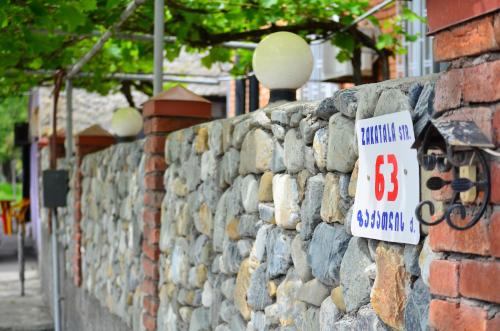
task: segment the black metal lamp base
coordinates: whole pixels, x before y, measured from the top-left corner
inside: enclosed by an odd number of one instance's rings
[[[270,96],[269,103],[280,101],[296,101],[296,90],[294,89],[271,89],[270,92]]]
[[[132,136],[124,137],[115,136],[116,142],[119,143],[123,143],[132,142],[136,140],[136,136]]]

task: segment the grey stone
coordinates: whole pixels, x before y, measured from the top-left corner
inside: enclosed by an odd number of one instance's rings
[[[378,100],[377,105],[375,109],[374,116],[379,116],[392,113],[403,111],[408,111],[412,112],[412,108],[409,103],[408,97],[405,95],[398,89],[389,89],[382,92]]]
[[[251,252],[250,255],[251,260],[260,263],[264,260],[264,257],[266,252],[266,248],[267,240],[269,232],[273,227],[272,225],[268,224],[264,224],[259,228],[257,232],[255,241]]]
[[[234,180],[232,185],[227,191],[226,203],[227,213],[227,217],[233,217],[239,215],[243,211],[243,207],[241,201],[241,193],[242,177],[240,176]]]
[[[370,279],[375,280],[377,275],[377,267],[375,262],[369,265],[369,266],[365,268],[364,272]]]
[[[302,285],[302,286],[299,290],[297,295],[298,299],[312,305],[318,306],[319,307],[325,298],[329,296],[330,292],[330,289],[316,279],[312,279],[306,283]]]
[[[285,171],[286,169],[284,161],[284,150],[281,144],[277,141],[275,141],[273,151],[271,163],[271,171],[274,173],[279,173]]]
[[[295,128],[299,126],[300,121],[301,121],[303,116],[301,112],[293,112],[290,118],[290,127]]]
[[[310,145],[313,141],[313,140],[315,133],[320,127],[325,125],[323,121],[319,121],[314,118],[311,116],[307,116],[307,117],[302,119],[299,124],[299,127],[301,135],[306,145]]]
[[[415,245],[407,244],[406,243],[404,250],[404,255],[405,268],[407,272],[414,276],[420,276],[420,268],[418,262],[420,253],[422,248],[422,244]]]
[[[226,324],[220,324],[215,327],[214,331],[231,331],[230,327]]]
[[[207,323],[209,326],[210,320],[209,310],[206,308],[201,308],[201,307],[193,310],[190,321],[189,326],[189,331],[206,331],[207,329]]]
[[[264,111],[260,110],[256,110],[250,114],[251,123],[252,127],[256,127],[258,128],[260,127],[269,130],[271,129],[271,120]]]
[[[317,167],[321,170],[325,170],[327,162],[328,140],[328,128],[321,128],[314,134],[313,145],[313,153]]]
[[[208,308],[211,306],[213,299],[213,289],[209,281],[205,281],[204,286],[203,284],[202,300],[202,304],[203,306]]]
[[[286,132],[285,128],[279,125],[275,124],[273,124],[271,128],[272,132],[274,137],[280,141],[283,141],[285,137]]]
[[[404,315],[405,323],[405,331],[425,331],[429,330],[428,323],[428,315],[430,302],[431,298],[430,294],[429,289],[423,282],[421,278],[420,278],[415,281],[412,289],[409,294],[406,303]]]
[[[221,254],[217,255],[213,258],[210,270],[211,270],[212,273],[217,274],[220,272],[220,266]]]
[[[381,241],[379,241],[375,239],[368,239],[368,245],[370,256],[373,262],[374,260],[375,262],[376,250],[377,248],[380,242]]]
[[[247,301],[249,306],[254,310],[264,310],[265,307],[273,303],[273,301],[270,296],[267,289],[267,284],[268,280],[266,272],[267,270],[267,264],[263,263],[252,273],[250,281],[250,285],[247,292]]]
[[[265,203],[259,203],[258,207],[259,211],[259,218],[263,221],[267,223],[273,223],[275,220],[275,211],[274,206],[273,204]]]
[[[237,245],[240,255],[244,258],[248,257],[250,253],[250,251],[252,247],[252,241],[247,239],[242,239],[244,240],[239,240],[237,243]]]
[[[422,249],[419,256],[419,265],[421,273],[421,278],[425,285],[429,286],[429,282],[430,266],[433,260],[440,259],[445,255],[439,252],[434,252],[431,248],[429,242],[430,240],[428,235],[424,241]]]
[[[340,281],[347,312],[351,312],[356,310],[363,305],[369,303],[370,299],[371,284],[371,280],[365,272],[365,269],[372,264],[366,238],[352,237],[343,258],[340,269]]]
[[[220,262],[220,266],[221,272],[229,275],[237,273],[240,265],[243,258],[240,254],[236,243],[229,241],[225,243],[223,251]]]
[[[338,94],[338,91],[336,91],[333,96],[325,99],[321,101],[315,112],[317,117],[325,120],[329,120],[330,117],[334,114],[338,112],[338,109],[336,109],[335,104],[335,99]]]
[[[341,313],[332,300],[331,296],[327,296],[321,304],[320,308],[319,323],[319,331],[328,331],[335,330],[334,327],[335,322],[341,317]]]
[[[304,151],[304,165],[307,170],[312,174],[316,174],[318,171],[316,167],[315,161],[313,148],[309,146],[305,146]]]
[[[276,319],[279,319],[281,324],[289,324],[298,316],[304,313],[307,309],[307,305],[303,302],[297,299],[297,293],[302,285],[302,282],[292,267],[291,269],[290,267],[285,278],[277,288],[276,297],[276,304],[266,307],[265,311],[266,315],[270,317],[272,322],[273,315],[276,315]]]
[[[214,176],[217,174],[218,166],[217,158],[214,152],[213,152],[209,150],[203,153],[201,159],[201,167],[200,176],[201,180],[207,180],[207,178]]]
[[[291,263],[291,244],[292,238],[283,230],[279,228],[274,228],[269,231],[267,238],[266,246],[267,266],[267,274],[270,279],[275,278],[286,273]]]
[[[223,127],[221,121],[214,121],[209,128],[209,142],[208,140],[210,150],[216,154],[214,155],[221,155],[223,151],[222,140],[222,135]]]
[[[246,215],[242,215],[239,221],[238,230],[240,237],[244,237],[255,238],[258,228],[257,229],[258,224],[258,220],[257,216],[252,214],[253,215],[244,214]]]
[[[373,84],[369,84],[364,86],[357,91],[357,100],[356,121],[363,119],[369,118],[373,117],[379,96],[380,92],[378,91],[377,86]]]
[[[229,323],[229,327],[231,331],[246,331],[246,323],[243,319],[240,314],[234,314]]]
[[[350,199],[348,190],[350,181],[350,175],[348,174],[340,174],[339,183],[339,189],[340,195],[343,200],[347,200]]]
[[[309,247],[308,258],[309,265],[311,266],[313,276],[317,278],[323,283],[329,286],[338,286],[340,279],[340,267],[343,256],[347,248],[350,238],[341,225],[337,225],[332,226],[325,223],[321,223],[316,227]]]
[[[294,229],[299,221],[299,213],[300,209],[299,202],[299,195],[297,182],[294,178],[287,174],[284,175],[278,174],[273,177],[273,198],[275,205],[275,214],[276,224],[281,227],[287,229]]]
[[[217,178],[210,178],[200,184],[199,188],[201,191],[201,193],[203,201],[207,203],[211,208],[211,209],[215,206],[216,206],[222,194],[222,189],[219,187]]]
[[[359,309],[356,321],[356,330],[379,331],[387,331],[392,330],[384,324],[377,315],[375,311],[368,305],[362,307]]]
[[[222,252],[223,243],[225,235],[226,220],[227,214],[226,200],[230,190],[226,190],[218,201],[215,213],[213,225],[213,250],[216,252]]]
[[[189,269],[189,261],[188,257],[189,245],[185,238],[177,238],[171,257],[172,261],[170,270],[172,282],[178,285],[187,285],[187,281]]]
[[[251,318],[247,328],[248,331],[265,331],[269,330],[269,325],[267,325],[266,321],[266,317],[264,313],[265,312],[257,311],[252,311],[251,314]]]
[[[247,134],[244,140],[241,148],[240,157],[239,173],[243,175],[250,173],[259,174],[270,169],[274,146],[271,135],[261,129],[254,129]]]
[[[283,110],[275,110],[271,112],[271,119],[272,123],[275,123],[285,127],[288,125],[289,121],[287,113]]]
[[[296,326],[302,331],[318,331],[319,329],[319,313],[320,315],[319,309],[311,307],[304,312],[295,319],[295,326]]]
[[[209,264],[212,251],[212,243],[207,236],[202,234],[202,235],[198,236],[194,242],[194,245],[192,246],[192,250],[190,250],[191,260],[196,264],[203,264],[207,265]]]
[[[234,127],[232,135],[232,145],[237,148],[241,148],[244,139],[247,134],[250,130],[252,124],[250,119],[246,119],[236,124]]]
[[[344,218],[344,228],[346,232],[350,235],[352,235],[351,227],[352,221],[353,206],[351,206],[347,212]]]
[[[188,190],[191,191],[195,190],[199,183],[200,183],[201,179],[200,174],[201,176],[200,157],[196,153],[192,152],[187,162],[186,161],[183,168],[185,173],[186,183]]]
[[[240,159],[240,153],[235,148],[230,148],[224,155],[221,162],[221,176],[224,181],[227,185],[231,185],[236,176],[237,178]]]
[[[220,318],[224,321],[228,323],[230,323],[231,320],[234,315],[239,315],[239,311],[238,310],[234,304],[228,300],[223,300],[221,304],[220,311]]]
[[[298,132],[294,129],[290,129],[286,134],[284,144],[284,162],[287,169],[289,173],[296,173],[303,169],[304,165],[304,145],[303,140],[299,138]]]
[[[346,117],[339,113],[332,116],[329,122],[329,131],[327,159],[327,169],[331,171],[337,171],[345,173],[351,172],[353,170],[357,157],[357,147],[355,137],[355,132],[354,121]]]
[[[426,82],[421,93],[417,103],[414,108],[415,118],[416,116],[417,121],[414,125],[415,136],[418,137],[432,117],[434,113],[434,106],[433,108],[435,94],[434,89],[434,82]]]
[[[302,241],[298,234],[292,241],[291,252],[292,260],[296,271],[300,278],[305,282],[309,281],[312,277],[311,269],[307,261],[307,247],[306,243]]]
[[[300,235],[303,240],[307,240],[310,239],[316,226],[321,222],[320,212],[324,185],[324,178],[323,174],[318,174],[318,175],[308,178],[304,199],[302,203],[300,216],[302,224]]]
[[[414,82],[410,87],[408,91],[408,95],[409,103],[412,108],[415,108],[416,104],[417,104],[418,100],[423,88],[423,86],[421,82]]]
[[[356,114],[357,106],[357,102],[356,91],[352,89],[345,89],[339,91],[336,95],[334,102],[336,109],[345,116],[349,117],[354,119]]]
[[[222,282],[222,283],[220,288],[223,295],[226,299],[231,300],[233,299],[233,295],[235,284],[235,278],[229,278]]]
[[[258,194],[259,184],[253,175],[248,175],[243,178],[241,189],[242,203],[244,208],[247,213],[253,213],[258,211]]]

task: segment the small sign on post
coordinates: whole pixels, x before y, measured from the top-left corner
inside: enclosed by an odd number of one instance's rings
[[[358,121],[356,125],[356,131],[358,143],[359,158],[357,187],[351,225],[352,234],[356,236],[401,243],[417,244],[420,238],[419,224],[415,216],[415,209],[419,201],[419,167],[417,159],[417,151],[411,148],[415,139],[410,112],[399,112],[396,113]]]

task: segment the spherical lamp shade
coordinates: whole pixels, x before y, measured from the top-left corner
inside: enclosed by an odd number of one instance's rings
[[[311,50],[307,42],[302,38],[294,33],[286,32],[276,32],[265,37],[258,45],[253,54],[253,69],[258,80],[265,86],[270,89],[297,89],[307,82],[311,74],[313,67],[313,58]]]
[[[143,126],[143,122],[142,115],[134,108],[129,107],[127,108],[122,108],[115,111],[112,117],[111,124],[111,128],[114,134],[119,137],[133,137],[137,135],[141,130]]]

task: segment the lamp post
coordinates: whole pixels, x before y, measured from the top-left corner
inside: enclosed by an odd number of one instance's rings
[[[135,108],[127,107],[118,109],[113,114],[111,122],[111,129],[114,134],[117,138],[117,142],[130,142],[135,140],[137,135],[139,134],[143,127],[143,121],[142,116]]]
[[[294,33],[286,32],[276,32],[265,37],[257,46],[253,55],[253,69],[258,80],[265,86],[270,89],[270,103],[278,101],[296,101],[296,89],[300,87],[307,82],[311,74],[313,67],[313,58],[311,50],[307,42],[302,38]]]

